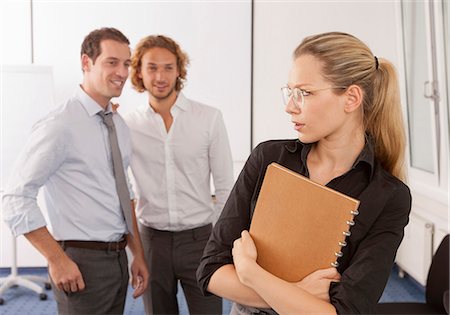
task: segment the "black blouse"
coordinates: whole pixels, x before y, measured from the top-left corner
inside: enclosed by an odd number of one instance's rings
[[[347,246],[342,249],[343,256],[338,259],[339,265],[338,270],[341,275],[341,281],[332,283],[330,287],[330,299],[338,314],[373,314],[376,304],[381,296],[391,271],[397,249],[403,237],[411,207],[411,197],[409,189],[403,182],[386,172],[375,159],[372,144],[368,141],[351,169],[346,173],[330,181],[326,186],[360,200],[359,215],[355,217],[355,225],[350,228],[351,236],[346,238]],[[309,174],[306,164],[306,158],[312,146],[311,144],[304,144],[297,140],[274,140],[259,144],[252,152],[239,176],[207,243],[197,273],[197,277],[200,287],[204,294],[208,294],[207,287],[212,274],[221,266],[234,263],[231,252],[234,239],[239,238],[242,230],[249,229],[252,216],[267,166],[274,161],[309,178]]]

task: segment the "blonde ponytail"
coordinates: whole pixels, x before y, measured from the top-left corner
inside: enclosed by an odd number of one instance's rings
[[[389,172],[402,180],[406,179],[404,160],[406,141],[399,91],[397,76],[393,65],[388,61],[384,59],[379,59],[379,67],[375,73],[373,83],[373,95],[371,104],[364,109],[368,112],[365,114],[366,120],[365,122],[366,130],[373,138],[375,143],[375,153],[382,166]]]

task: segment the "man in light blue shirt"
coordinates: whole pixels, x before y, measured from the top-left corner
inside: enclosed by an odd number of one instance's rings
[[[124,172],[128,168],[131,151],[128,128],[110,101],[112,97],[120,96],[127,77],[130,60],[129,40],[119,31],[112,28],[102,28],[92,32],[85,38],[81,48],[81,62],[83,73],[83,82],[71,98],[36,124],[28,141],[12,172],[12,176],[3,197],[4,219],[15,235],[24,235],[47,259],[59,314],[90,314],[123,313],[129,278],[127,256],[124,249],[127,243],[134,257],[131,267],[132,284],[135,289],[134,297],[140,296],[147,287],[148,272],[137,227],[133,205],[131,209],[131,230],[127,226],[125,208],[120,202],[115,177],[111,135],[99,113],[112,114]],[[46,222],[36,202],[37,192],[43,187],[52,234],[46,229]],[[130,195],[130,204],[134,196]]]

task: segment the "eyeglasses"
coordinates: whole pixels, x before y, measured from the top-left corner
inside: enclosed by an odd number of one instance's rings
[[[293,98],[293,102],[297,109],[299,109],[303,108],[305,101],[305,97],[309,96],[312,93],[325,90],[332,89],[344,89],[348,88],[343,86],[331,87],[324,88],[313,90],[306,90],[296,87],[291,89],[289,86],[285,86],[281,88],[281,89],[284,105],[287,106],[292,98]]]

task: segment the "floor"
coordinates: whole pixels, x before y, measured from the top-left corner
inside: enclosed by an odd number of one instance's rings
[[[7,290],[3,297],[5,303],[0,306],[0,314],[15,315],[34,314],[32,315],[56,314],[56,304],[53,298],[53,294],[51,290],[47,291],[48,297],[46,301],[41,301],[37,295],[29,290],[22,287],[17,287]],[[413,279],[407,276],[403,279],[398,277],[398,270],[394,267],[386,288],[381,298],[380,302],[399,302],[404,301],[425,302],[425,292],[424,288]],[[131,297],[132,291],[131,288],[128,292],[124,315],[144,314],[143,302],[140,298],[135,300]],[[46,276],[46,268],[19,268],[19,274],[31,274],[35,275]],[[180,315],[189,315],[185,301],[180,289],[178,297],[180,308]],[[223,314],[229,314],[231,304],[228,300],[223,302]],[[5,277],[10,273],[9,268],[0,268],[0,277]]]

